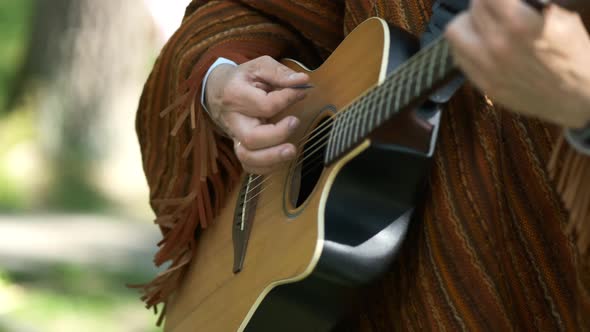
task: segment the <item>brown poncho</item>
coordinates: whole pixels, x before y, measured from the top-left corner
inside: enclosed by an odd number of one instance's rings
[[[580,258],[565,230],[567,217],[547,168],[559,130],[543,123],[500,110],[467,85],[452,100],[444,116],[428,193],[418,209],[419,221],[413,224],[400,257],[385,278],[375,285],[346,325],[351,331],[429,330],[529,330],[542,331],[587,329],[590,318],[589,267]],[[149,308],[165,301],[181,281],[195,248],[195,232],[211,222],[223,204],[227,191],[241,171],[230,142],[218,134],[200,106],[200,90],[204,73],[219,55],[240,63],[264,55],[295,58],[312,67],[320,64],[355,26],[370,16],[379,16],[415,34],[421,33],[430,16],[431,0],[252,0],[216,1],[194,0],[188,8],[182,25],[163,49],[145,86],[137,116],[137,130],[143,156],[144,169],[151,191],[151,204],[164,237],[155,259],[157,266],[171,261],[170,269],[143,288]],[[582,164],[564,147],[557,156],[554,168],[560,172],[566,162],[581,170]]]

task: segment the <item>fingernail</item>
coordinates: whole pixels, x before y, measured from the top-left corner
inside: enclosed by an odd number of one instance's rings
[[[297,128],[298,124],[299,124],[299,120],[295,117],[291,117],[289,120],[288,125],[289,129],[293,130],[293,129]]]
[[[286,147],[281,150],[281,157],[286,160],[292,159],[293,155],[294,157],[294,153],[293,149]]]
[[[306,75],[303,73],[293,73],[291,74],[290,74],[288,78],[292,80],[302,78]]]

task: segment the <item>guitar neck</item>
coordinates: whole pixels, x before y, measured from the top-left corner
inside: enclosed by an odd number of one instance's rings
[[[417,106],[435,91],[460,73],[451,56],[449,43],[442,37],[436,40],[430,46],[420,51],[388,76],[384,83],[373,89],[353,103],[346,109],[338,113],[334,119],[333,128],[330,134],[324,162],[326,165],[337,159],[368,136],[376,129],[384,124],[400,111]],[[590,1],[584,0],[523,0],[539,11],[540,11],[550,3],[554,3],[567,9],[579,13],[586,27],[590,29]]]
[[[454,64],[447,41],[441,37],[419,52],[387,76],[384,82],[355,101],[335,117],[327,148],[324,163],[328,164],[337,159],[358,144],[367,137],[375,130],[387,122],[396,114],[403,110],[417,106],[422,102],[432,93],[459,74],[458,68]]]

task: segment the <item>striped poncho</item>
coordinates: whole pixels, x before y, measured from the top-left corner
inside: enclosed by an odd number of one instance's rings
[[[429,187],[399,258],[387,275],[369,289],[364,301],[344,325],[352,331],[431,330],[529,330],[542,331],[586,329],[590,327],[590,267],[580,256],[566,229],[567,215],[546,166],[560,131],[539,121],[524,118],[496,107],[467,85],[453,98],[444,114]],[[200,107],[201,82],[208,68],[219,55],[240,63],[263,55],[294,58],[311,67],[319,65],[354,27],[370,16],[378,16],[417,35],[423,31],[432,7],[432,0],[251,0],[217,1],[194,0],[188,7],[182,25],[163,49],[146,84],[140,103],[136,121],[145,172],[150,189],[150,201],[163,235],[155,261],[157,265],[172,262],[167,271],[142,288],[149,308],[165,302],[181,282],[198,240],[194,233],[207,228],[224,203],[224,199],[241,172],[230,141],[219,134]],[[561,170],[572,154],[562,149],[553,168]]]

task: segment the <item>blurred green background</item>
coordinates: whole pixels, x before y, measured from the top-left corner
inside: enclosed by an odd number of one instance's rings
[[[0,332],[138,331],[161,331],[155,327],[156,315],[145,309],[136,291],[127,288],[125,284],[146,282],[158,272],[151,262],[159,235],[147,202],[148,192],[141,166],[139,150],[134,130],[134,117],[142,86],[160,49],[179,24],[188,0],[0,0]]]

